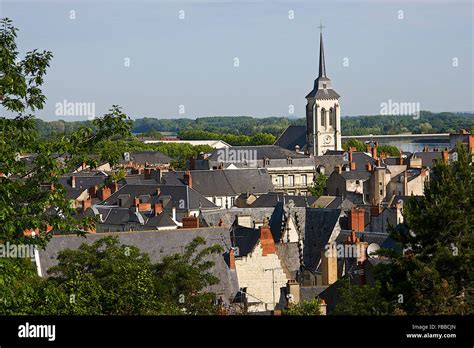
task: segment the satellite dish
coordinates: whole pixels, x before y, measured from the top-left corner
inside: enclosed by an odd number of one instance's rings
[[[126,161],[130,161],[130,154],[129,152],[125,152],[123,158],[124,156],[124,160]]]
[[[403,201],[404,200],[400,199],[396,202],[401,206],[403,206]]]
[[[349,154],[346,152],[344,152],[343,155],[343,161],[349,161]]]
[[[377,255],[373,255],[380,249],[380,246],[376,243],[372,243],[368,246],[367,251],[367,255],[372,258],[373,257],[377,257]]]

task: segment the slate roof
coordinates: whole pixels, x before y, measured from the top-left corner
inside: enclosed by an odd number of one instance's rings
[[[229,250],[230,246],[230,235],[228,230],[224,228],[199,228],[197,229],[183,229],[166,231],[146,232],[135,232],[107,233],[107,235],[117,236],[122,244],[136,246],[143,252],[148,254],[152,263],[157,263],[165,256],[177,253],[183,253],[184,247],[196,237],[203,237],[206,241],[208,246],[216,244],[221,245],[225,250]],[[57,256],[59,251],[67,248],[72,249],[76,249],[83,243],[90,244],[104,236],[104,234],[87,234],[85,238],[73,235],[63,236],[54,236],[47,245],[45,250],[40,250],[39,255],[42,271],[46,276],[46,270],[57,264]],[[220,280],[219,284],[211,286],[207,290],[219,294],[223,294],[225,300],[233,298],[238,290],[238,285],[236,272],[230,270],[224,259],[223,255],[214,255],[212,260],[216,263],[209,271]]]
[[[331,89],[318,89],[314,88],[305,98],[314,97],[317,99],[338,99],[341,97],[340,96],[335,90]]]
[[[276,248],[278,257],[281,261],[282,267],[287,275],[288,279],[296,279],[297,275],[300,270],[300,259],[298,243],[293,242],[291,243],[276,243]]]
[[[361,181],[369,180],[371,177],[372,173],[365,170],[364,171],[360,171],[356,170],[357,171],[343,171],[341,172],[341,176],[346,180],[363,180]]]
[[[151,211],[146,211],[136,212],[129,208],[102,206],[93,206],[95,207],[91,210],[96,213],[101,214],[102,220],[98,226],[107,225],[107,229],[112,227],[109,225],[117,225],[117,231],[122,231],[121,226],[131,223],[136,223],[141,225],[140,229],[147,230],[154,230],[160,227],[178,227],[166,210],[157,216]],[[97,233],[101,232],[99,228]]]
[[[371,244],[371,243],[375,243],[381,246],[389,236],[389,234],[387,233],[379,232],[365,231],[363,232],[356,232],[356,236],[359,237],[363,236],[362,237],[364,242]],[[347,241],[347,238],[351,235],[351,231],[349,230],[341,230],[339,234],[336,238],[336,243],[341,244],[346,241]]]
[[[229,227],[234,223],[236,216],[241,215],[249,215],[253,221],[259,222],[261,223],[265,218],[270,218],[273,213],[274,209],[273,207],[269,208],[242,208],[232,207],[228,209],[222,209],[210,210],[202,211],[200,217],[207,225],[212,226],[217,226],[221,218],[225,226]]]
[[[415,156],[422,159],[422,166],[431,168],[434,167],[436,160],[442,158],[442,151],[430,151],[426,152],[416,152],[412,154],[412,157]]]
[[[155,185],[143,184],[138,185],[132,184],[127,184],[114,193],[106,200],[100,203],[100,205],[106,205],[119,206],[119,197],[123,197],[125,199],[123,205],[125,207],[129,207],[133,205],[133,201],[135,197],[146,196],[151,196],[151,204],[158,203],[162,196],[171,196],[172,200],[172,205],[178,209],[180,209],[180,202],[184,202],[185,209],[192,209],[192,210],[217,208],[217,206],[211,202],[198,192],[195,190],[184,185],[180,186],[153,184]],[[160,190],[160,196],[157,195],[158,189]]]
[[[403,172],[398,174],[392,178],[391,179],[390,181],[395,182],[400,182],[401,178],[406,175],[407,177],[407,182],[410,182],[421,174],[421,169],[417,168],[410,168]]]
[[[286,195],[282,193],[276,192],[269,192],[258,197],[251,205],[251,207],[273,207],[279,202],[284,202],[288,203],[293,200],[294,205],[298,207],[305,207],[312,204],[316,201],[317,197],[311,196],[306,196]]]
[[[73,173],[59,177],[58,182],[63,185],[66,191],[81,190],[81,192],[90,188],[90,187],[102,185],[108,177],[105,173],[101,172],[87,174],[80,172],[82,173]],[[76,185],[74,189],[71,185],[71,178],[73,175],[75,177]]]
[[[233,169],[231,170],[197,170],[191,171],[192,185],[193,189],[205,196],[227,196],[238,195],[242,193],[249,193],[258,194],[270,192],[273,188],[271,177],[266,169]],[[163,179],[164,183],[174,185],[184,185],[184,171],[172,171],[163,173]]]
[[[276,145],[291,151],[295,151],[296,144],[300,147],[300,150],[303,150],[307,143],[306,134],[306,126],[299,126],[289,125],[285,130],[278,138],[273,145]]]
[[[321,166],[324,167],[324,173],[327,177],[328,176],[332,173],[337,165],[341,165],[349,163],[346,161],[344,161],[343,155],[328,155],[326,154],[322,156],[314,156],[315,169],[316,167],[317,171]]]
[[[250,228],[234,225],[231,231],[230,236],[232,242],[232,246],[238,248],[238,256],[235,257],[243,257],[247,255],[252,252],[260,238],[260,233],[259,229]]]
[[[382,161],[387,165],[400,165],[399,161],[399,157],[398,156],[396,157],[388,157]],[[403,165],[407,165],[408,163],[408,157],[406,156],[404,157],[402,157],[402,163]]]
[[[341,197],[335,196],[319,196],[315,201],[311,206],[311,207],[316,208],[338,208],[338,205],[343,202],[342,201]]]
[[[66,189],[66,198],[70,200],[75,200],[87,189]]]
[[[328,242],[331,235],[338,222],[341,213],[341,209],[329,209],[307,208],[306,213],[303,254],[306,268],[314,272],[320,260],[320,254],[322,250]]]

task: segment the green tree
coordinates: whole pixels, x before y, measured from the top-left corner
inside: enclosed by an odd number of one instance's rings
[[[430,181],[425,187],[424,196],[412,197],[404,207],[404,225],[398,227],[392,234],[406,252],[402,254],[389,255],[392,262],[382,268],[379,277],[389,297],[403,296],[402,310],[409,314],[456,314],[474,313],[473,299],[474,283],[474,253],[472,249],[474,242],[474,168],[470,163],[468,154],[463,146],[458,145],[456,149],[458,160],[448,164],[440,161],[434,166]]]
[[[346,278],[342,280],[343,284],[338,290],[341,299],[339,303],[337,304],[333,314],[338,315],[386,315],[392,313],[392,308],[391,303],[386,300],[381,294],[381,286],[378,281],[372,288],[368,285],[358,285],[350,284],[350,280]]]
[[[164,136],[161,133],[154,129],[150,129],[143,133],[141,135],[145,137],[148,137],[159,140],[160,139]]]
[[[216,314],[218,309],[216,305],[216,295],[204,290],[210,285],[216,284],[220,281],[208,271],[215,265],[209,257],[221,254],[223,250],[219,245],[205,246],[205,241],[198,237],[186,246],[182,254],[169,255],[157,264],[152,264],[148,256],[135,247],[120,244],[117,237],[108,236],[100,239],[89,245],[84,243],[76,250],[65,249],[59,253],[57,265],[48,270],[50,277],[45,279],[39,277],[29,259],[0,259],[0,314],[58,315],[198,315]]]
[[[2,106],[11,113],[18,115],[14,118],[0,117],[0,172],[4,174],[0,187],[0,234],[2,240],[20,244],[26,243],[44,245],[50,236],[46,231],[50,225],[54,230],[79,232],[91,227],[95,221],[89,218],[77,219],[63,188],[58,183],[58,176],[72,170],[81,163],[87,163],[93,167],[97,165],[97,159],[88,155],[102,142],[115,134],[129,134],[130,124],[126,122],[127,117],[118,106],[113,106],[109,113],[93,121],[94,128],[82,127],[69,135],[43,141],[39,139],[35,128],[36,122],[31,112],[42,108],[46,98],[40,89],[52,56],[51,52],[45,51],[41,53],[36,50],[28,52],[22,60],[19,55],[16,44],[17,30],[8,19],[1,19],[0,24],[0,93]],[[27,230],[37,231],[36,237],[24,236]],[[31,161],[21,159],[27,154]]]
[[[203,289],[211,285],[218,284],[219,279],[207,271],[215,264],[208,257],[214,254],[222,254],[223,250],[221,246],[217,245],[202,248],[206,243],[202,237],[198,237],[185,247],[184,253],[171,255],[166,257],[152,269],[155,277],[155,284],[157,291],[162,297],[168,308],[178,308],[186,314],[217,314],[217,309],[214,303],[216,299],[215,294],[202,292]]]
[[[374,276],[377,284],[373,287],[346,286],[341,289],[342,301],[336,306],[336,314],[387,314],[430,315],[474,314],[473,292],[474,288],[474,253],[472,249],[474,242],[474,206],[473,202],[474,192],[474,168],[470,163],[468,154],[463,146],[456,146],[458,160],[449,164],[439,161],[434,167],[430,180],[425,187],[424,196],[411,197],[403,208],[404,223],[391,231],[391,236],[399,245],[399,250],[379,250],[380,256],[388,258],[390,262],[380,264],[374,268]]]
[[[356,148],[356,151],[363,152],[365,152],[367,149],[367,145],[363,142],[359,140],[355,139],[351,139],[346,142],[342,144],[342,146],[343,150],[348,151],[350,147]]]
[[[392,145],[384,144],[383,145],[379,145],[377,148],[377,152],[378,156],[383,153],[387,154],[389,156],[399,156],[400,152],[400,149],[397,147]]]
[[[315,299],[303,301],[295,305],[292,305],[287,309],[283,311],[283,315],[304,316],[308,316],[321,315],[321,301],[319,298],[315,298]]]
[[[308,191],[314,196],[319,196],[323,195],[325,190],[328,178],[327,176],[323,174],[319,174],[316,178],[314,182],[308,187]]]

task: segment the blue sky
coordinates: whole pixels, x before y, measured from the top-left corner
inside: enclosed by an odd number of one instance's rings
[[[472,1],[256,1],[56,1],[0,0],[1,17],[10,17],[19,29],[18,45],[22,53],[35,48],[51,50],[54,56],[43,89],[48,99],[46,107],[36,115],[44,119],[81,120],[87,116],[57,116],[56,103],[65,101],[95,103],[96,114],[101,115],[114,104],[120,104],[131,117],[156,117],[165,118],[227,115],[272,116],[304,116],[305,96],[311,89],[317,74],[320,20],[323,19],[327,75],[331,78],[333,87],[341,96],[341,115],[379,114],[382,102],[419,102],[422,110],[441,111],[474,111],[473,69],[474,13]],[[239,67],[234,66],[234,58],[239,58]],[[294,105],[294,114],[289,113],[290,105]],[[290,20],[289,11],[294,11],[294,18]],[[70,19],[71,11],[75,11],[75,19]],[[184,106],[184,114],[180,114],[180,105]],[[128,57],[131,66],[124,66]],[[456,58],[459,66],[452,66]],[[184,20],[178,17],[184,11]]]

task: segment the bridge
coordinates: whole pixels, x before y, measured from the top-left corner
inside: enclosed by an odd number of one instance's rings
[[[356,139],[362,141],[376,141],[380,143],[401,142],[426,142],[430,141],[439,142],[449,141],[449,133],[439,133],[437,134],[407,134],[385,135],[372,135],[344,136],[340,137],[344,140]]]

